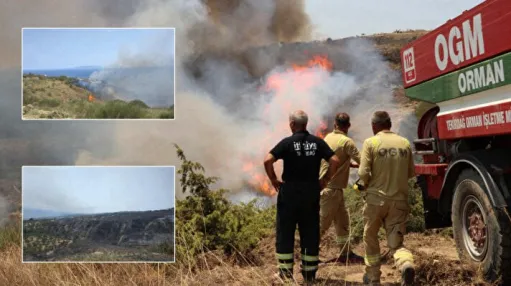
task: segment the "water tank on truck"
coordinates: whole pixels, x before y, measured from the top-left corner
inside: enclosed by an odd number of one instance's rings
[[[417,138],[414,142],[415,153],[421,156],[422,162],[416,165],[417,180],[423,194],[426,228],[453,227],[453,235],[460,259],[479,264],[487,280],[500,282],[504,285],[511,285],[511,174],[511,0],[487,0],[405,46],[401,51],[402,75],[406,96],[414,100],[420,101],[419,106],[432,105],[430,109],[423,113],[418,126]]]

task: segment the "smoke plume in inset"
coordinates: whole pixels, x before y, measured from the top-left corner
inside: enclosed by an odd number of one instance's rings
[[[119,51],[119,56],[116,62],[99,71],[94,72],[89,78],[90,83],[88,88],[94,91],[96,95],[107,100],[112,99],[120,99],[125,101],[140,100],[152,107],[171,107],[174,103],[174,32],[171,28],[162,30],[150,30],[151,36],[146,43],[139,43],[138,51],[123,50]]]

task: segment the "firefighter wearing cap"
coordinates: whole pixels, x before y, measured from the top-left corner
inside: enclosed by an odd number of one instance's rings
[[[306,113],[302,111],[296,111],[289,116],[290,127],[293,134],[279,142],[267,155],[264,162],[266,172],[274,187],[278,191],[277,204],[276,249],[279,268],[279,274],[282,279],[292,278],[294,259],[294,237],[297,224],[300,233],[301,255],[301,271],[306,282],[312,282],[315,278],[319,261],[319,210],[320,192],[337,169],[338,163],[337,157],[327,144],[320,138],[312,135],[306,130],[308,118]],[[282,182],[277,179],[273,165],[279,159],[283,160],[283,167]],[[330,165],[326,175],[320,180],[318,176],[320,169],[321,160],[327,160]]]
[[[361,193],[365,200],[363,212],[365,226],[363,238],[365,249],[365,269],[364,280],[365,284],[379,284],[381,275],[380,266],[381,261],[378,234],[379,229],[383,226],[386,232],[388,246],[393,257],[396,267],[402,274],[403,285],[412,285],[415,273],[412,253],[404,247],[403,243],[407,220],[411,209],[408,202],[408,180],[415,176],[413,157],[409,141],[391,131],[391,120],[388,113],[384,111],[376,111],[372,119],[372,128],[375,135],[365,140],[361,154],[361,161],[358,173],[365,189]]]
[[[335,116],[334,125],[334,131],[326,135],[324,140],[335,153],[340,161],[340,166],[329,182],[326,188],[321,191],[320,208],[320,235],[322,238],[333,222],[336,233],[336,243],[340,249],[340,254],[336,261],[342,263],[350,262],[353,263],[363,263],[364,259],[352,252],[349,248],[349,218],[345,206],[343,190],[347,187],[349,177],[350,167],[357,167],[360,162],[360,154],[353,140],[347,136],[350,126],[350,116],[346,113],[340,113]],[[329,164],[323,160],[320,173],[320,179],[326,174]],[[352,161],[357,163],[353,165]]]

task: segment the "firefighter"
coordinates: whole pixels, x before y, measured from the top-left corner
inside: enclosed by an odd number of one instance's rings
[[[372,285],[379,285],[381,276],[380,265],[381,261],[378,234],[379,229],[383,226],[386,232],[388,246],[397,268],[401,272],[403,285],[412,285],[415,273],[412,253],[404,247],[403,243],[407,220],[411,209],[408,203],[408,180],[415,176],[413,157],[409,141],[402,137],[390,131],[392,125],[389,114],[384,111],[376,111],[372,118],[372,128],[375,135],[365,140],[361,154],[361,161],[358,173],[364,189],[361,193],[365,201],[363,210],[364,222],[364,231],[363,238],[365,249],[365,266],[364,283]]]
[[[340,161],[340,167],[331,179],[326,188],[321,191],[320,204],[320,236],[322,238],[333,222],[336,230],[336,243],[340,249],[340,254],[336,261],[342,263],[350,262],[351,263],[364,263],[363,257],[357,255],[349,249],[349,218],[345,206],[343,190],[347,187],[349,177],[350,167],[357,167],[360,162],[360,154],[353,140],[347,136],[350,126],[350,116],[346,113],[340,113],[335,116],[334,123],[334,131],[326,135],[324,140],[335,153]],[[320,173],[320,178],[326,174],[328,167],[328,163],[323,160]],[[352,159],[356,164],[352,164]]]
[[[282,279],[292,278],[293,274],[294,254],[294,237],[297,224],[299,229],[301,250],[301,272],[306,282],[314,282],[319,262],[319,210],[320,192],[337,169],[339,160],[335,154],[322,139],[311,134],[306,130],[308,118],[306,113],[300,110],[289,115],[289,125],[293,134],[282,140],[269,152],[264,161],[265,170],[273,186],[278,193],[277,202],[276,249],[279,268],[279,274]],[[279,159],[283,160],[282,182],[277,179],[273,165]],[[322,159],[328,161],[330,165],[326,175],[320,180],[318,176]]]

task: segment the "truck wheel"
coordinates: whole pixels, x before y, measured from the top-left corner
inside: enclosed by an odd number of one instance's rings
[[[495,281],[499,279],[505,285],[511,282],[511,226],[510,219],[506,212],[502,210],[493,208],[487,195],[484,190],[485,186],[483,180],[474,170],[466,170],[462,172],[457,181],[452,204],[452,215],[453,231],[459,257],[463,261],[479,263],[486,279],[490,281]]]

